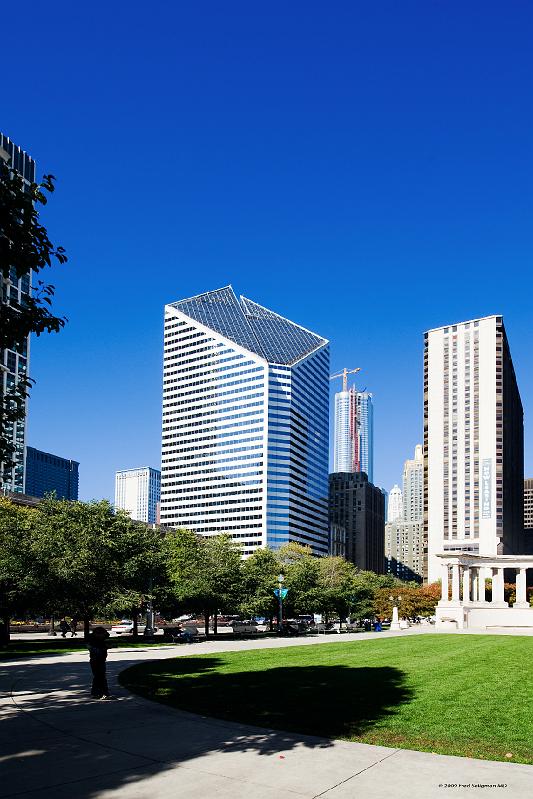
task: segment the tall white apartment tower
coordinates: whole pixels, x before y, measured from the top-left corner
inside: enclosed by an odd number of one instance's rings
[[[431,330],[425,334],[424,383],[424,542],[426,560],[425,577],[431,582],[440,578],[438,554],[456,551],[470,552],[493,557],[499,554],[520,554],[524,551],[523,514],[523,411],[502,317],[490,316]]]
[[[310,546],[315,554],[328,554],[328,486],[329,346],[327,340],[243,297],[238,299],[230,286],[165,306],[163,400],[161,524],[170,527],[185,527],[207,537],[227,532],[240,546],[245,558],[259,547],[277,548],[291,540]]]
[[[130,513],[131,518],[151,524],[156,523],[157,505],[160,499],[161,471],[149,467],[142,467],[117,471],[115,478],[115,506]]]
[[[421,522],[423,518],[423,491],[424,481],[423,452],[422,445],[416,445],[414,459],[405,460],[403,474],[403,520],[406,522]]]

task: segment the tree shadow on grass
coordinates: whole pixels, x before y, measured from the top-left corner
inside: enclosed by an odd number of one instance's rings
[[[133,652],[126,658],[110,663],[110,685],[117,671],[129,667],[119,678],[123,685],[159,702],[145,702],[123,691],[118,702],[94,702],[89,699],[90,674],[85,657],[4,665],[0,671],[2,694],[0,705],[0,742],[2,777],[0,796],[9,797],[23,794],[41,799],[93,799],[129,787],[137,796],[168,795],[196,795],[202,789],[209,795],[220,780],[250,780],[250,792],[259,772],[265,784],[277,786],[280,763],[290,763],[283,770],[286,789],[299,792],[309,772],[324,790],[339,776],[322,758],[333,745],[332,738],[347,737],[367,730],[411,698],[401,671],[391,667],[351,668],[344,666],[290,666],[227,674],[225,659],[216,656],[167,658],[140,662]],[[354,768],[365,768],[381,756],[365,747],[342,760],[350,775]],[[161,705],[163,699],[174,707]]]
[[[397,707],[410,701],[413,693],[405,684],[405,673],[393,667],[351,667],[343,665],[280,666],[258,670],[227,673],[218,669],[221,660],[215,657],[192,658],[188,657],[141,664],[132,667],[120,675],[120,682],[131,691],[145,697],[186,711],[230,721],[331,738],[348,738],[361,735],[375,725],[377,721],[396,712]]]

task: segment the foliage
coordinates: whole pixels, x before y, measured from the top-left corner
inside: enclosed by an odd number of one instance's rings
[[[31,553],[29,544],[31,537],[30,533],[33,510],[15,505],[8,499],[0,498],[0,646],[9,640],[9,617],[18,610],[30,606],[40,592],[39,584],[34,578]]]
[[[392,590],[388,588],[382,588],[375,593],[374,612],[377,616],[384,618],[391,618],[394,601],[389,600],[391,595],[395,598],[401,597],[398,605],[400,617],[410,618],[430,616],[434,614],[436,605],[441,596],[441,586],[439,582],[428,585],[422,586],[414,584],[406,584],[398,585]]]
[[[277,586],[277,575],[279,574],[280,566],[272,550],[265,548],[259,548],[250,557],[243,562],[241,567],[242,583],[242,596],[238,606],[239,614],[247,618],[255,616],[270,618],[276,615],[278,602],[274,594],[274,590]]]
[[[0,350],[7,349],[22,352],[28,335],[33,332],[38,336],[44,332],[59,332],[67,319],[53,315],[51,308],[55,286],[38,281],[37,286],[20,301],[18,295],[8,295],[8,288],[20,278],[39,272],[54,261],[62,265],[67,259],[64,249],[53,245],[48,236],[47,231],[40,221],[38,208],[47,204],[47,195],[54,191],[54,175],[45,175],[40,184],[34,183],[26,187],[21,175],[0,158]],[[15,449],[9,430],[11,423],[24,420],[28,392],[33,381],[26,375],[22,374],[17,382],[0,396],[1,413],[0,422],[0,463],[4,462],[5,478],[9,482]]]

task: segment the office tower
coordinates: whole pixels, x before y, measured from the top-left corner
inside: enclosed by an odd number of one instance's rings
[[[329,476],[330,537],[332,554],[342,554],[360,569],[383,573],[385,568],[384,553],[384,541],[385,511],[384,496],[382,490],[370,483],[365,472],[357,473],[334,473]]]
[[[26,416],[22,421],[10,422],[6,428],[7,436],[12,440],[15,450],[12,459],[15,463],[14,467],[10,468],[0,462],[0,489],[20,493],[24,493],[25,474]],[[29,337],[13,350],[9,349],[0,350],[0,395],[3,396],[15,386],[21,378],[29,374],[30,341]],[[6,136],[0,132],[0,159],[9,163],[11,167],[21,175],[27,188],[35,179],[36,169],[34,160]],[[30,274],[17,278],[13,268],[8,279],[1,277],[1,288],[0,305],[23,303],[30,292]]]
[[[494,557],[499,554],[521,554],[524,546],[523,515],[523,411],[502,317],[490,316],[431,330],[425,334],[424,382],[424,546],[427,550],[427,577],[431,583],[441,577],[438,554],[461,551]]]
[[[165,306],[161,519],[162,526],[185,527],[205,536],[228,533],[240,544],[245,558],[263,545],[275,549],[292,540],[311,547],[317,555],[328,551],[328,454],[329,344],[324,338],[243,297],[238,299],[230,286]]]
[[[57,499],[77,500],[79,483],[78,462],[60,457],[28,446],[26,450],[26,494],[35,497],[44,497],[47,493],[55,492]]]
[[[524,481],[524,523],[525,545],[525,552],[528,554],[533,554],[533,478],[526,478]]]
[[[157,506],[160,500],[161,486],[161,472],[150,467],[137,468],[117,471],[115,478],[115,507],[128,511],[132,519],[155,525],[157,519]]]
[[[402,491],[396,483],[389,493],[388,499],[387,518],[387,522],[394,522],[403,519],[403,502]]]
[[[334,472],[365,472],[371,483],[373,476],[373,415],[372,394],[365,392],[359,392],[354,387],[335,393],[334,467]]]
[[[419,522],[423,520],[423,490],[424,480],[423,457],[422,446],[418,444],[415,448],[415,454],[414,459],[405,460],[403,474],[403,520],[407,522]]]
[[[403,580],[421,582],[423,573],[423,521],[409,522],[398,520],[394,522],[388,522],[385,526],[385,550],[386,572]]]
[[[358,436],[358,444],[360,467],[360,471],[367,474],[369,482],[373,484],[373,397],[372,393],[364,392],[357,392],[356,399],[357,404]]]

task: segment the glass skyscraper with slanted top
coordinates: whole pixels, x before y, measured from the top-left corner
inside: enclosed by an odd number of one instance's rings
[[[165,306],[161,495],[161,524],[170,527],[184,527],[206,536],[228,533],[240,544],[245,558],[261,546],[276,549],[291,540],[311,547],[315,554],[328,554],[328,455],[329,341],[244,297],[237,298],[230,286]]]

